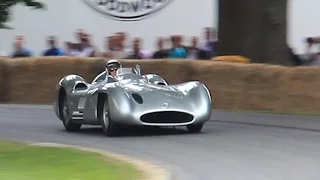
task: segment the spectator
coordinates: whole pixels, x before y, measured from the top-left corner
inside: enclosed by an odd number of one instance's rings
[[[120,59],[122,59],[128,56],[129,55],[131,50],[127,49],[124,44],[125,37],[126,36],[120,33],[118,33],[114,35],[112,39],[112,46],[111,51],[113,58]]]
[[[105,44],[104,42],[105,47],[104,45],[106,51],[102,53],[102,57],[107,58],[113,58],[113,53],[112,53],[115,46],[115,39],[116,37],[112,35],[113,36],[109,36],[105,38]]]
[[[77,49],[76,44],[70,42],[70,41],[66,41],[68,42],[65,42],[65,55],[70,56],[77,56],[75,55],[79,54],[79,50]]]
[[[92,40],[90,35],[86,35],[86,36],[82,38],[82,50],[78,55],[78,56],[85,57],[95,57],[96,52],[96,48],[91,44]]]
[[[78,29],[76,33],[76,37],[78,41],[79,42],[74,44],[74,48],[78,50],[78,51],[82,51],[83,49],[83,45],[85,42],[83,41],[86,41],[88,37],[88,33],[83,29]]]
[[[199,48],[198,47],[198,38],[194,36],[193,38],[192,36],[191,45],[188,49],[188,59],[198,59]]]
[[[140,53],[142,57],[142,59],[148,59],[152,58],[152,52],[151,52],[148,50],[143,48],[142,46],[143,42],[142,44],[143,40],[140,38],[136,38],[136,40],[138,44],[140,49]]]
[[[155,59],[164,59],[168,57],[168,50],[165,50],[163,46],[164,45],[164,41],[163,38],[159,37],[157,41],[157,48],[158,50],[153,54],[152,58]]]
[[[212,28],[206,27],[208,28],[204,28],[204,32],[205,40],[202,44],[200,48],[202,52],[199,53],[205,54],[205,59],[211,59],[214,55],[214,46],[216,43],[217,42],[216,37],[216,30]]]
[[[118,37],[121,44],[125,49],[126,47],[125,46],[127,38],[127,34],[124,32],[117,32],[116,35]]]
[[[90,57],[95,57],[97,53],[97,51],[95,47],[91,44],[91,40],[90,35],[84,35],[81,40],[81,50],[79,50],[79,44],[74,44],[70,42],[66,42],[67,53],[66,54],[70,56]]]
[[[182,59],[187,57],[187,53],[188,53],[186,49],[186,48],[181,45],[181,37],[179,36],[172,36],[171,38],[172,44],[172,48],[169,53],[169,57],[175,59],[175,58]]]
[[[15,44],[14,42],[15,47],[14,47],[15,49],[12,55],[12,58],[27,57],[33,56],[32,55],[32,54],[30,50],[25,47],[24,48],[25,38],[22,36],[17,36],[16,39]]]
[[[319,37],[315,37],[315,38],[310,37],[306,39],[307,49],[306,53],[302,56],[302,64],[312,66],[316,66],[320,65],[320,52],[312,52],[312,48],[316,45],[319,45],[320,41],[320,39]]]
[[[130,59],[143,59],[143,56],[141,52],[141,43],[140,45],[141,41],[140,38],[135,38],[133,41],[133,51],[130,55],[125,58]]]
[[[51,35],[47,41],[49,48],[49,49],[44,52],[43,55],[44,56],[63,56],[65,54],[63,50],[57,47],[57,44],[56,46],[57,41],[56,37],[52,36]]]
[[[65,43],[66,48],[63,50],[57,46],[57,37],[51,36],[46,43],[50,46],[40,55],[47,56],[58,56],[65,55],[72,56],[95,57],[113,58],[117,59],[130,58],[144,59],[149,58],[158,59],[171,58],[175,59],[176,58],[183,59],[187,58],[192,59],[208,59],[213,56],[213,50],[215,41],[215,30],[211,28],[205,28],[205,41],[198,47],[198,37],[192,37],[192,43],[188,48],[182,45],[182,36],[173,36],[167,40],[171,41],[172,47],[171,49],[165,49],[164,44],[168,43],[166,38],[157,38],[157,50],[152,54],[147,50],[142,48],[142,43],[140,38],[135,38],[129,48],[126,45],[127,34],[124,32],[117,32],[112,36],[108,37],[108,41],[105,42],[105,52],[98,53],[97,48],[92,45],[92,40],[88,38],[90,37],[84,29],[78,29],[76,32],[76,37],[78,42],[74,43],[70,42]],[[23,36],[16,36],[15,50],[12,54],[12,57],[27,57],[32,56],[31,51],[24,47],[25,42]],[[6,54],[0,55],[0,57]]]

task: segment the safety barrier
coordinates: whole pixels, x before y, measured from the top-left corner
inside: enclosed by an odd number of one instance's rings
[[[287,67],[272,65],[218,62],[206,60],[121,60],[124,66],[134,67],[138,63],[141,67],[143,73],[156,73],[164,77],[170,83],[180,83],[191,80],[198,80],[206,84],[210,90],[214,99],[214,108],[223,109],[252,110],[290,112],[320,112],[320,95],[318,91],[320,88],[320,81],[318,81],[320,74],[320,68],[312,67]],[[105,67],[105,60],[94,58],[49,57],[40,58],[36,58],[0,60],[0,102],[29,103],[51,103],[53,99],[56,86],[59,80],[64,76],[70,74],[77,74],[82,76],[90,82],[98,73],[103,71]]]

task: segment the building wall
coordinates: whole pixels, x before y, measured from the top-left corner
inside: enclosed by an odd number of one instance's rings
[[[104,37],[118,31],[128,31],[129,37],[139,36],[144,38],[144,47],[150,49],[154,49],[155,45],[155,37],[162,36],[167,36],[171,34],[178,33],[186,35],[185,43],[189,43],[189,36],[202,36],[202,28],[208,26],[213,26],[217,27],[217,0],[166,0],[169,4],[167,5],[155,15],[139,21],[121,21],[115,20],[103,14],[109,11],[105,8],[99,13],[91,8],[85,2],[100,2],[105,3],[111,0],[43,0],[47,5],[47,11],[32,11],[27,7],[17,6],[12,9],[13,15],[9,24],[16,29],[12,30],[0,30],[0,49],[10,53],[12,50],[12,41],[16,35],[24,35],[27,39],[28,46],[38,54],[45,48],[45,37],[52,35],[56,35],[59,37],[61,46],[64,41],[75,41],[74,30],[81,28],[87,29],[90,33],[94,35],[94,42],[100,49],[104,49],[103,42]],[[319,12],[317,11],[320,4],[320,1],[314,0],[289,0],[288,13],[288,33],[287,37],[288,43],[298,53],[303,53],[305,49],[304,38],[311,36],[316,36],[320,35],[320,23],[318,23]],[[114,15],[127,15],[130,17],[137,15],[142,15],[155,9],[139,12],[112,13]],[[138,2],[145,1],[145,3],[157,1],[158,0],[117,0],[123,2]]]
[[[81,28],[87,29],[90,33],[94,35],[94,42],[100,49],[104,49],[103,38],[115,32],[122,31],[128,31],[129,38],[136,36],[144,38],[144,48],[155,49],[155,38],[159,36],[167,36],[171,34],[178,33],[186,35],[185,43],[189,43],[190,39],[188,36],[202,36],[202,28],[209,26],[216,26],[217,22],[217,17],[213,14],[216,12],[216,5],[215,1],[209,0],[166,0],[169,4],[167,5],[156,14],[146,19],[138,21],[120,21],[112,19],[108,16],[102,14],[109,11],[105,7],[100,9],[104,13],[98,13],[84,2],[100,2],[96,0],[43,0],[47,5],[47,11],[32,11],[27,7],[18,6],[12,9],[13,14],[12,19],[9,25],[15,28],[14,30],[1,30],[0,37],[0,49],[8,52],[12,52],[12,41],[16,35],[25,35],[28,47],[32,49],[38,54],[45,48],[45,37],[52,35],[58,35],[61,46],[64,41],[75,41],[75,30]],[[141,12],[112,13],[115,15],[126,15],[130,17],[137,15],[142,15],[157,9],[152,9]],[[159,0],[117,0],[123,2],[141,2],[150,3]],[[99,0],[105,3],[110,0]]]

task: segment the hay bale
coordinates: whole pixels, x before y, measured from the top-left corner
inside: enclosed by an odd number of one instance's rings
[[[6,88],[6,85],[4,84],[8,83],[6,81],[6,59],[2,58],[0,58],[0,85],[1,83],[0,90],[0,102],[6,102],[7,100],[7,92],[8,92]]]
[[[283,103],[284,85],[286,81],[286,76],[285,72],[287,72],[288,68],[280,66],[262,65],[258,65],[248,66],[242,69],[243,78],[243,92],[241,93],[243,97],[241,104],[237,109],[250,110],[278,111],[283,111]]]
[[[224,109],[251,110],[259,110],[307,112],[320,112],[320,96],[317,91],[320,87],[320,82],[317,81],[320,72],[320,68],[314,67],[300,67],[296,68],[272,65],[218,62],[201,60],[120,60],[124,67],[135,67],[136,64],[140,64],[143,74],[154,73],[161,75],[171,84],[181,83],[193,80],[198,80],[207,85],[211,92],[214,99],[214,108]],[[7,60],[0,60],[0,83],[5,85],[0,90],[2,101],[9,100],[13,102],[44,103],[51,103],[55,94],[55,87],[59,80],[66,75],[71,74],[77,74],[83,77],[89,82],[98,74],[105,69],[106,60],[95,58],[52,57],[44,57],[42,58],[19,59]]]
[[[60,79],[65,76],[69,74],[77,74],[87,79],[91,77],[90,75],[92,67],[90,65],[90,59],[84,58],[58,57],[45,57],[41,58],[17,59],[8,62],[8,66],[10,70],[9,82],[8,87],[11,91],[10,97],[10,101],[15,102],[45,103],[52,102],[53,98],[54,98],[55,88]]]
[[[316,113],[320,112],[320,95],[319,91],[320,87],[320,83],[319,79],[320,73],[320,67],[298,67],[296,68],[292,68],[286,72],[286,82],[284,86],[283,101],[283,106],[286,108],[282,111],[299,112],[312,113]]]
[[[237,109],[240,105],[239,103],[243,101],[243,96],[239,96],[239,93],[242,93],[243,89],[243,76],[241,67],[235,64],[231,63],[216,62],[208,61],[203,61],[201,62],[195,61],[190,64],[191,73],[190,71],[190,80],[197,80],[207,85],[214,99],[214,106],[212,106],[216,108],[227,109]]]
[[[286,97],[288,86],[291,83],[288,78],[291,68],[281,66],[258,64],[238,64],[218,62],[214,63],[209,61],[200,63],[196,61],[194,61],[191,66],[193,77],[189,80],[198,80],[206,84],[209,88],[215,100],[214,103],[214,107],[220,109],[254,110],[275,111],[289,111],[294,109],[287,107],[289,107],[288,99]]]

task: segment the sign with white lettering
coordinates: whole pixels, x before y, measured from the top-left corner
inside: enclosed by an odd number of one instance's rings
[[[173,0],[83,0],[89,7],[101,14],[109,18],[120,21],[137,21],[148,18],[157,13],[169,5]]]

